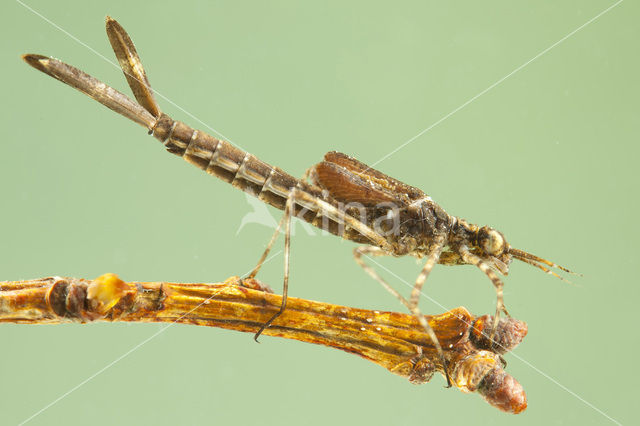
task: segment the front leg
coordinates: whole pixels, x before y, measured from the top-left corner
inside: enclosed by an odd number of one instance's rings
[[[503,297],[503,282],[484,260],[469,250],[466,246],[463,245],[458,247],[458,251],[463,261],[469,264],[471,264],[479,268],[492,282],[496,290],[497,295],[496,310],[489,338],[492,342],[496,332],[499,320],[500,314],[502,312],[508,316],[510,316],[504,304]]]

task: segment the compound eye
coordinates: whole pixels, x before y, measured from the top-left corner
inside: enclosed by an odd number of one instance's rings
[[[503,253],[505,245],[505,240],[501,233],[493,229],[487,227],[483,227],[480,231],[479,240],[482,250],[486,253],[490,255],[497,256]]]

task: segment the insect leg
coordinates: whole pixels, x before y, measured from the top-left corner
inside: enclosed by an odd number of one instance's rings
[[[252,273],[257,273],[271,247],[278,235],[281,226],[284,221],[285,227],[284,269],[283,287],[282,302],[280,308],[268,321],[266,321],[255,335],[253,339],[257,342],[259,337],[265,329],[269,327],[284,311],[286,307],[288,295],[289,270],[290,248],[290,226],[294,200],[297,192],[296,188],[291,190],[285,205],[284,214],[265,252],[261,258],[259,263]]]
[[[287,215],[283,215],[274,232],[266,248],[258,262],[256,266],[249,274],[246,278],[255,278],[260,269],[262,265],[266,259],[276,240],[279,235],[281,229]],[[288,199],[298,194],[298,189],[294,187],[289,194]],[[302,180],[306,180],[311,170],[312,169],[308,169],[305,173]],[[293,213],[291,208],[290,214],[294,214]],[[293,194],[295,190],[296,194]]]
[[[294,203],[300,206],[317,212],[354,229],[374,242],[384,247],[389,247],[389,243],[381,236],[368,226],[351,216],[330,204],[311,195],[299,188],[295,187],[290,190],[285,207],[285,213],[268,246],[256,267],[248,276],[252,279],[260,268],[277,237],[283,221],[285,225],[285,273],[283,285],[283,297],[282,304],[278,312],[271,317],[260,329],[254,337],[256,341],[262,332],[273,323],[273,321],[283,313],[286,307],[288,289],[289,271],[290,227],[291,216],[293,215]]]
[[[428,254],[428,258],[423,268],[417,278],[411,293],[410,300],[410,309],[412,313],[418,320],[422,319],[421,323],[429,335],[434,344],[443,364],[448,387],[452,387],[448,371],[448,366],[441,346],[434,332],[431,328],[424,327],[424,323],[427,323],[418,307],[421,290],[433,267],[438,261],[446,241],[445,234],[439,234],[435,239],[434,243]]]
[[[353,253],[355,261],[364,269],[366,273],[379,283],[390,293],[400,301],[407,309],[411,309],[410,303],[398,292],[389,284],[370,266],[362,260],[362,255],[379,256],[383,256],[387,254],[384,251],[378,247],[372,246],[359,246],[354,249]]]
[[[257,264],[253,270],[247,275],[247,278],[255,278],[255,277],[259,271],[267,257],[273,246],[279,234],[286,216],[286,208],[285,213],[282,217],[275,230],[269,242]]]
[[[392,247],[386,239],[372,228],[351,215],[329,203],[314,196],[300,189],[296,189],[295,203],[299,205],[307,208],[338,223],[342,224],[356,231],[371,241],[372,245],[378,246],[387,251],[393,251]]]
[[[445,234],[440,234],[435,237],[433,245],[428,255],[428,259],[416,280],[410,296],[410,302],[411,306],[418,306],[421,291],[424,284],[435,264],[439,261],[440,255],[444,247],[446,239]]]
[[[387,291],[393,295],[404,305],[409,309],[429,336],[441,360],[447,382],[447,386],[451,388],[451,383],[448,370],[448,365],[441,345],[434,331],[418,307],[419,304],[408,301],[389,284],[370,266],[363,261],[362,255],[382,256],[386,254],[383,250],[378,247],[370,246],[359,246],[354,249],[354,257],[356,262],[374,279],[384,287]],[[424,272],[429,264],[431,258],[435,258],[434,265],[437,261],[437,258],[442,250],[442,242],[439,247],[435,246],[429,259],[418,279],[424,275],[424,278],[418,288],[418,295],[422,284],[426,278]],[[414,289],[418,286],[418,281]],[[433,266],[432,264],[429,271]]]
[[[497,327],[500,313],[503,312],[508,316],[510,316],[504,304],[503,297],[503,287],[504,285],[502,281],[495,272],[491,269],[487,263],[483,261],[480,257],[470,252],[466,246],[462,246],[458,248],[458,250],[461,257],[464,262],[471,264],[477,267],[488,276],[496,289],[497,295],[496,311],[489,339],[493,340]]]

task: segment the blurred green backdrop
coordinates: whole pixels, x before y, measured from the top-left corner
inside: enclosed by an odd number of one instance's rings
[[[479,397],[444,388],[442,376],[419,388],[355,356],[321,347],[264,337],[258,346],[247,334],[177,325],[146,342],[162,325],[0,326],[0,411],[4,425],[22,422],[81,383],[78,388],[35,417],[29,424],[226,424],[462,424],[607,424],[612,420],[631,423],[635,415],[638,337],[634,321],[638,296],[638,121],[640,90],[638,5],[628,0],[609,11],[459,110],[462,105],[609,7],[614,1],[365,2],[158,1],[151,3],[112,0],[108,2],[27,2],[41,17],[18,2],[2,2],[2,143],[0,147],[0,279],[9,280],[55,275],[89,277],[112,271],[129,280],[215,281],[250,271],[273,231],[253,222],[238,231],[243,216],[253,210],[243,194],[166,153],[144,130],[23,64],[18,55],[29,51],[58,57],[129,93],[121,73],[99,55],[115,61],[103,29],[105,15],[112,15],[130,32],[166,112],[198,128],[212,127],[248,151],[298,176],[330,150],[344,151],[372,164],[435,123],[440,123],[376,166],[382,171],[425,190],[450,213],[502,230],[514,246],[539,254],[585,274],[571,286],[517,262],[506,280],[505,302],[514,316],[529,322],[529,336],[508,360],[508,371],[524,385],[529,398],[529,410],[516,417],[498,412]],[[308,235],[300,226],[293,240],[291,295],[370,309],[401,310],[400,306],[351,260],[352,244],[333,237]],[[437,267],[425,288],[430,296],[448,309],[462,304],[476,314],[492,313],[496,295],[488,280],[471,267]],[[382,263],[412,284],[420,267],[412,259],[387,259]],[[282,256],[267,264],[259,277],[280,290]],[[424,299],[423,311],[438,314],[444,309]],[[399,279],[388,276],[397,287],[407,289]]]

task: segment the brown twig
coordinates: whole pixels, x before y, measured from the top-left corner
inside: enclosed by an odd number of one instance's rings
[[[161,322],[210,326],[254,333],[280,308],[281,298],[257,280],[241,280],[234,276],[223,283],[195,284],[156,282],[124,282],[113,274],[106,274],[94,280],[54,277],[26,281],[0,282],[0,322],[35,324],[85,323],[96,321]],[[435,371],[443,373],[442,365],[431,340],[414,316],[405,314],[365,310],[294,298],[289,298],[287,309],[263,334],[329,346],[359,355],[417,384],[429,381]],[[426,317],[443,348],[454,386],[465,392],[478,392],[492,405],[506,412],[519,413],[526,408],[526,396],[520,384],[503,370],[501,355],[514,348],[526,336],[527,324],[511,318],[501,319],[493,343],[482,330],[492,325],[492,316],[474,317],[462,306],[441,315]]]

